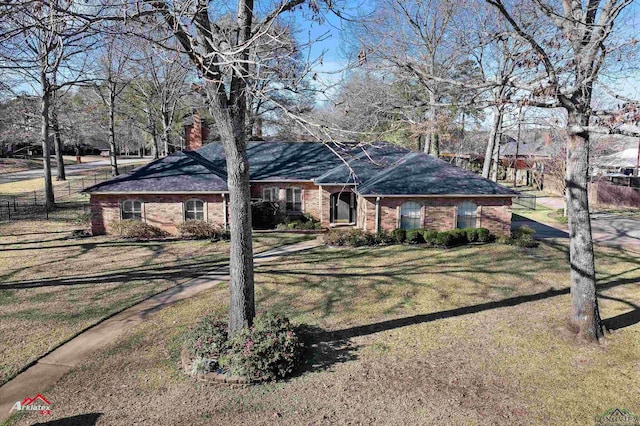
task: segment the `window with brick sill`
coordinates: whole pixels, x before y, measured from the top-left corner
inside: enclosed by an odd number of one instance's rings
[[[126,200],[121,202],[121,220],[127,220],[129,219],[134,220],[142,220],[142,202],[137,200]]]

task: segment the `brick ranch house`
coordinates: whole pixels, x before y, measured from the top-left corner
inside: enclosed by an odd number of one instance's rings
[[[248,142],[252,199],[276,202],[291,215],[308,214],[319,220],[323,227],[350,226],[373,232],[384,230],[422,228],[441,230],[469,227],[485,227],[498,236],[510,234],[512,199],[517,193],[491,181],[426,154],[413,152],[385,143],[345,148],[330,147],[316,142]],[[208,144],[194,151],[177,152],[120,176],[86,189],[90,196],[92,230],[94,234],[111,233],[115,223],[122,219],[139,219],[173,234],[181,222],[196,219],[204,220],[224,228],[228,227],[228,193],[224,152],[221,144]]]

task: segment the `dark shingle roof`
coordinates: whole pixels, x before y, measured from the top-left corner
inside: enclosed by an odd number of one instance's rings
[[[425,154],[419,153],[408,153],[405,149],[384,143],[363,147],[355,147],[348,145],[337,147],[311,142],[292,143],[284,142],[248,142],[247,153],[251,169],[250,180],[313,181],[317,183],[355,183],[351,170],[355,171],[359,194],[367,195],[513,195],[517,193],[491,181]],[[86,192],[129,192],[133,193],[192,192],[227,192],[226,162],[222,144],[209,144],[196,151],[178,152],[110,180],[88,188]],[[332,150],[340,151],[340,156],[349,162],[349,168]]]
[[[322,184],[336,183],[345,184],[361,183],[365,182],[385,168],[393,164],[409,152],[404,148],[386,143],[380,142],[367,146],[363,146],[352,149],[348,155],[343,157],[348,164],[344,164],[344,162],[315,179],[315,183]]]
[[[422,153],[411,153],[406,155],[399,161],[391,167],[385,169],[358,188],[358,193],[365,195],[502,195],[509,196],[518,193],[473,173],[462,169],[429,155]]]
[[[98,184],[86,189],[85,192],[181,192],[227,192],[226,174],[217,168],[197,152],[189,151],[175,153],[112,179]]]
[[[250,180],[312,180],[327,171],[339,165],[342,161],[324,144],[313,142],[270,142],[248,142],[247,147],[247,154],[250,165]],[[208,144],[196,151],[208,159],[219,169],[226,170],[226,162],[223,149],[220,144]]]

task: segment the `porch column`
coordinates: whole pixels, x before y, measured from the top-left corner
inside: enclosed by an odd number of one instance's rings
[[[225,231],[228,230],[228,208],[226,194],[222,194],[223,202],[223,226]]]
[[[380,231],[380,197],[376,197],[375,219],[375,233],[379,233]]]

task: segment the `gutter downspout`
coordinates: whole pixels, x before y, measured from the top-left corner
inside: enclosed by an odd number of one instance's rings
[[[223,226],[225,231],[228,230],[228,210],[227,199],[226,194],[222,194],[223,200]]]
[[[380,231],[380,197],[376,197],[376,201],[375,220],[375,233],[379,233]]]

